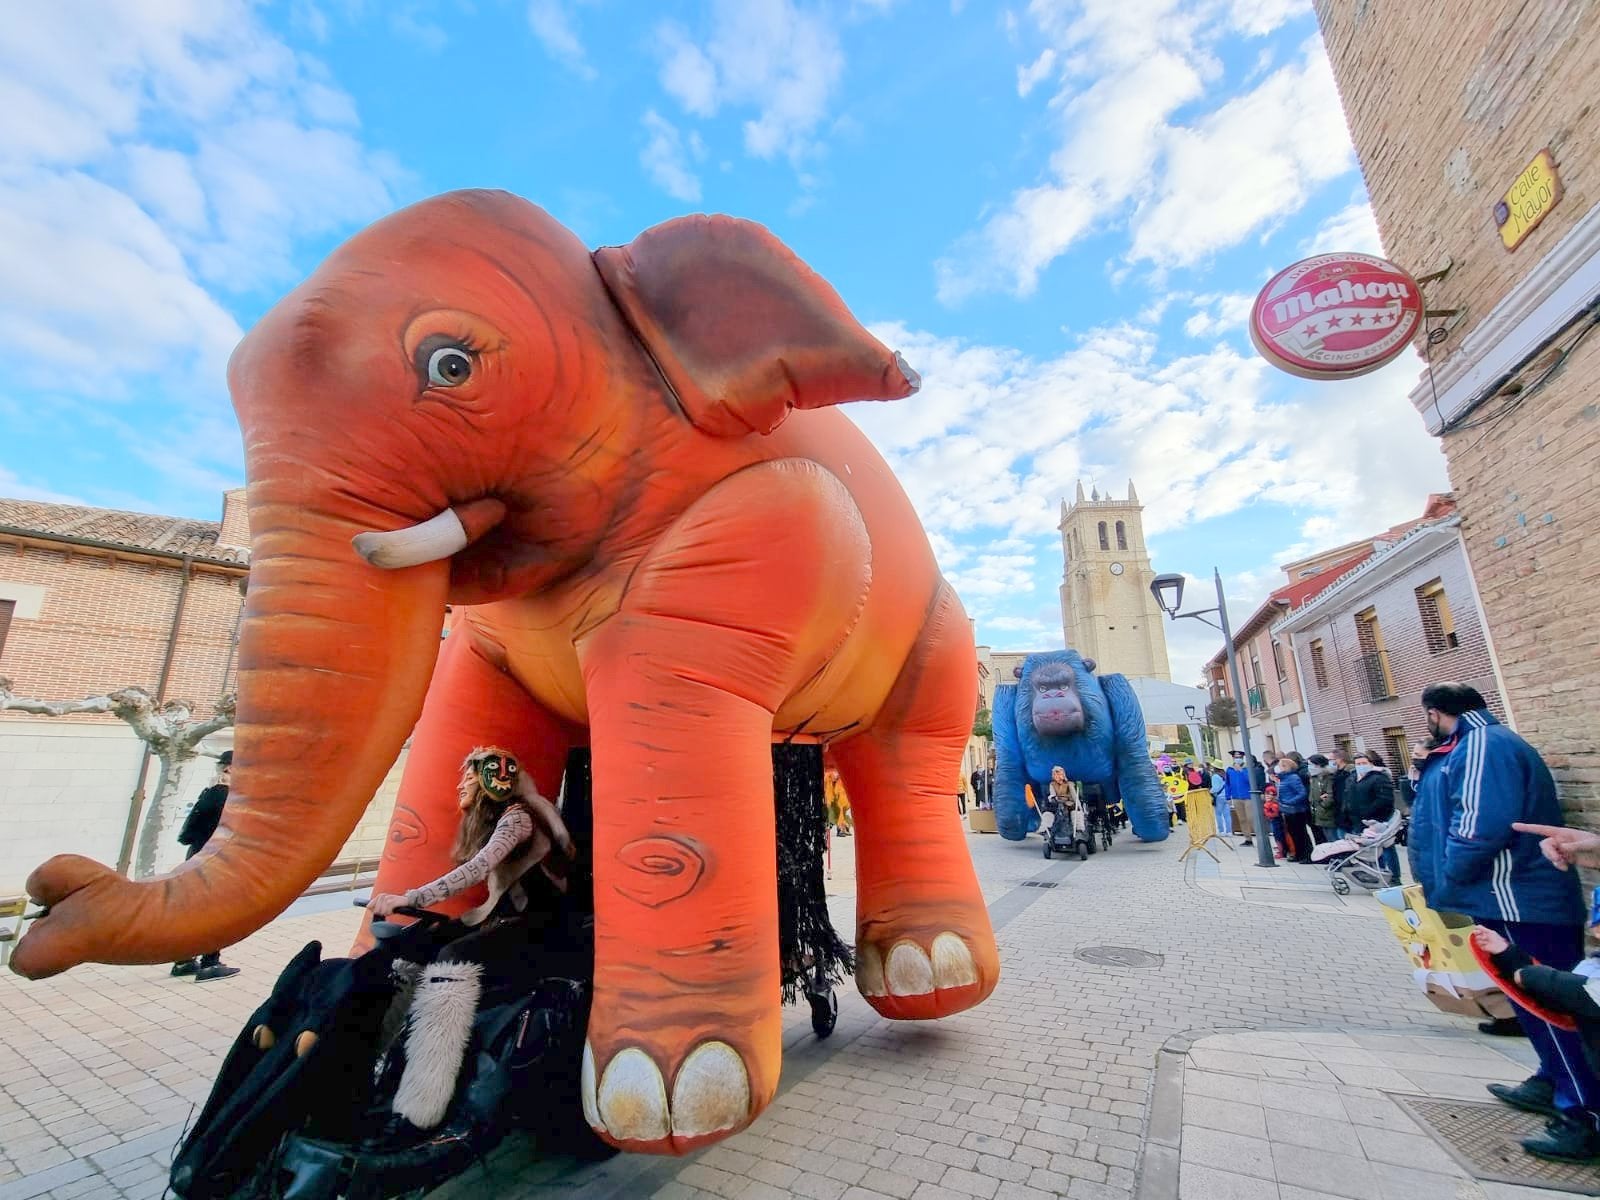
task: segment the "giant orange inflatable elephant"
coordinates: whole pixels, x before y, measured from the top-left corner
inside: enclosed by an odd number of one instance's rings
[[[584,1108],[595,1130],[624,1148],[677,1153],[744,1127],[773,1096],[781,1064],[771,740],[793,736],[828,743],[851,795],[858,837],[858,988],[884,1016],[934,1018],[981,1002],[999,977],[993,934],[948,792],[970,730],[977,679],[970,627],[901,488],[869,442],[832,404],[912,394],[916,375],[861,328],[832,290],[760,226],[721,217],[686,217],[647,231],[629,246],[590,252],[542,210],[507,193],[460,192],[413,205],[355,236],[260,321],[234,354],[228,378],[244,436],[253,556],[242,634],[232,795],[216,837],[169,877],[137,884],[81,857],[56,857],[33,873],[28,891],[50,909],[16,949],[14,969],[39,978],[83,962],[160,963],[235,942],[279,914],[335,857],[408,735],[414,739],[378,890],[404,891],[448,866],[459,762],[475,743],[509,747],[552,796],[570,745],[593,747],[596,992],[584,1065]],[[456,617],[439,652],[445,603]]]

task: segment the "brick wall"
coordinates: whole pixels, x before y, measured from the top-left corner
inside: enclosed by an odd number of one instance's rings
[[[15,543],[0,545],[0,581],[42,587],[45,595],[37,618],[14,617],[0,656],[0,675],[12,678],[16,694],[51,700],[76,699],[125,686],[138,686],[156,693],[182,579],[179,562],[138,561],[91,549],[55,549]],[[243,569],[229,572],[197,567],[192,570],[166,695],[192,702],[198,714],[207,714],[232,683],[230,659],[236,619],[241,608]],[[117,722],[114,716],[60,718],[81,722]],[[18,718],[8,712],[0,720]]]
[[[1482,692],[1496,716],[1505,716],[1482,623],[1473,598],[1466,560],[1459,540],[1453,538],[1397,574],[1366,586],[1348,584],[1330,615],[1295,633],[1296,653],[1307,683],[1306,700],[1319,749],[1326,754],[1336,747],[1338,735],[1348,735],[1356,746],[1387,752],[1384,730],[1403,726],[1410,746],[1423,745],[1428,735],[1419,695],[1429,683],[1451,680],[1470,684]],[[1356,614],[1370,608],[1376,612],[1396,698],[1371,702],[1367,697],[1367,672],[1357,647]],[[1416,590],[1437,579],[1442,583],[1457,635],[1457,647],[1432,651]],[[1322,641],[1329,687],[1318,688],[1311,666],[1310,645],[1317,639]]]
[[[1434,353],[1437,360],[1461,353],[1462,340],[1600,199],[1600,104],[1595,103],[1595,80],[1600,74],[1600,4],[1462,0],[1446,5],[1380,3],[1375,0],[1317,0],[1316,8],[1388,255],[1413,271],[1426,273],[1448,253],[1456,269],[1426,290],[1430,308],[1466,307],[1468,317]],[[1600,451],[1600,337],[1590,337],[1549,385],[1494,422],[1447,435],[1443,443],[1463,523],[1464,539],[1496,644],[1515,727],[1544,753],[1558,779],[1564,805],[1579,823],[1600,828],[1600,753],[1596,739],[1600,694],[1600,559],[1593,547],[1600,528],[1600,498],[1588,480]],[[1513,253],[1503,248],[1490,215],[1496,201],[1535,154],[1548,146],[1556,157],[1565,197]]]

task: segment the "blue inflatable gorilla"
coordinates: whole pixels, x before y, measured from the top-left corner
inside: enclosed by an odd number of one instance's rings
[[[996,687],[992,717],[996,756],[993,802],[997,829],[1008,840],[1021,840],[1040,826],[1039,812],[1025,803],[1024,784],[1031,784],[1036,797],[1046,796],[1052,767],[1060,765],[1073,782],[1101,784],[1109,803],[1121,799],[1135,835],[1146,841],[1164,841],[1170,830],[1167,802],[1148,754],[1144,718],[1136,695],[1124,675],[1095,676],[1094,663],[1072,650],[1029,655],[1023,662],[1019,682]]]

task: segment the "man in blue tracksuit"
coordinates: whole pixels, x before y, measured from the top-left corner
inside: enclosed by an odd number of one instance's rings
[[[1545,965],[1568,971],[1583,958],[1583,929],[1587,914],[1576,874],[1559,869],[1541,853],[1539,836],[1512,829],[1514,821],[1556,827],[1564,824],[1552,776],[1535,749],[1492,716],[1476,689],[1456,682],[1427,687],[1421,700],[1436,744],[1422,764],[1408,840],[1409,864],[1430,908],[1464,914],[1500,933]],[[1490,1093],[1512,1106],[1550,1116],[1547,1135],[1522,1142],[1530,1153],[1555,1160],[1580,1161],[1600,1156],[1600,1081],[1588,1065],[1578,1034],[1556,1028],[1518,1006],[1517,1015],[1541,1061],[1540,1073],[1517,1086],[1489,1084]]]

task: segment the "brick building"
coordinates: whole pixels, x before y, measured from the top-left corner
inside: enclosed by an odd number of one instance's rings
[[[0,498],[0,676],[11,680],[15,694],[46,700],[72,700],[134,685],[161,699],[183,699],[203,718],[236,683],[236,643],[250,556],[244,488],[225,493],[220,522]],[[126,866],[139,788],[153,789],[158,774],[132,730],[114,715],[37,716],[0,711],[0,897],[18,894],[28,870],[53,853],[71,852]],[[377,856],[387,824],[387,806],[374,804],[347,847],[347,856]],[[209,763],[187,771],[180,799],[189,804],[210,779]],[[167,868],[181,858],[181,848],[168,837],[157,866]],[[212,754],[231,744],[230,729],[205,744]],[[392,798],[397,771],[379,794]]]
[[[1411,399],[1429,430],[1441,438],[1460,509],[1460,533],[1498,654],[1508,718],[1545,756],[1556,776],[1564,804],[1579,823],[1600,827],[1600,755],[1595,720],[1600,701],[1600,560],[1592,545],[1600,526],[1600,497],[1589,478],[1600,453],[1600,337],[1592,336],[1600,311],[1600,111],[1593,82],[1600,73],[1600,4],[1467,0],[1448,5],[1379,4],[1364,0],[1316,0],[1317,13],[1388,256],[1417,275],[1451,269],[1424,288],[1429,308],[1458,312],[1430,323],[1449,327]],[[1560,186],[1535,159],[1547,150]]]
[[[1428,733],[1420,698],[1424,686],[1447,678],[1470,684],[1480,690],[1497,716],[1505,716],[1492,650],[1462,543],[1460,516],[1453,514],[1420,526],[1388,549],[1361,562],[1272,627],[1273,636],[1293,641],[1306,705],[1320,749],[1379,750],[1396,774],[1405,771],[1412,747],[1425,743]]]
[[[1306,666],[1299,655],[1294,627],[1284,619],[1305,607],[1349,573],[1394,546],[1420,526],[1454,512],[1453,498],[1448,494],[1431,496],[1422,516],[1371,537],[1326,550],[1282,566],[1289,582],[1274,591],[1246,620],[1232,629],[1246,696],[1238,707],[1248,724],[1253,752],[1264,758],[1295,750],[1304,756],[1333,746],[1312,723],[1306,701]],[[1205,682],[1213,698],[1232,695],[1224,647],[1205,665]]]

